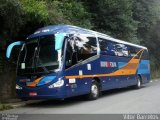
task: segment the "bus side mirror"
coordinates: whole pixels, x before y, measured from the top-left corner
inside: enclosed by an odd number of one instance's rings
[[[59,33],[55,34],[55,50],[60,50],[62,47],[65,36],[65,34],[63,33]]]
[[[13,48],[16,46],[22,45],[24,42],[20,41],[16,41],[18,42],[14,42],[10,44],[7,48],[6,55],[7,58],[10,59],[11,53]]]

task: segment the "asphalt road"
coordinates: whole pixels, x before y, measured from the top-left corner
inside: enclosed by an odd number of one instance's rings
[[[144,113],[159,113],[160,115],[160,81],[155,81],[154,79],[154,81],[144,86],[141,89],[137,90],[130,88],[121,89],[111,90],[104,93],[102,95],[99,99],[92,101],[88,101],[86,100],[82,97],[77,97],[68,99],[64,101],[54,101],[56,100],[45,101],[37,103],[27,105],[23,107],[13,109],[4,111],[1,111],[0,114],[4,113],[17,114],[111,114],[118,114],[122,113],[123,114]]]

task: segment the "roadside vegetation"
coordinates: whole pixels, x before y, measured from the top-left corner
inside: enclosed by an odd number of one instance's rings
[[[5,104],[1,103],[0,104],[0,111],[7,110],[7,109],[11,109],[14,108],[10,105]]]

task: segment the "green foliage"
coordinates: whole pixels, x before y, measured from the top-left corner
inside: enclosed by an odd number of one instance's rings
[[[21,0],[20,2],[22,6],[22,8],[26,17],[24,18],[28,20],[27,22],[30,21],[35,20],[40,23],[42,22],[46,22],[46,20],[47,20],[49,16],[48,17],[47,5],[46,7],[47,3],[43,1],[29,0]]]
[[[160,59],[159,55],[160,56],[159,48],[160,42],[160,33],[159,35],[160,31],[160,21],[158,22],[156,23],[158,24],[153,25],[150,29],[147,35],[148,35],[148,39],[147,37],[146,40],[145,39],[144,44],[148,47],[150,51],[150,55],[152,59],[150,60],[152,60],[152,64],[151,64],[153,69],[159,69],[160,67],[160,62],[159,64]]]
[[[7,110],[7,109],[11,109],[14,108],[10,105],[0,103],[0,111]]]
[[[71,0],[63,0],[63,2],[60,0],[53,0],[55,1],[50,1],[48,2],[48,6],[50,18],[50,22],[51,24],[55,23],[62,24],[68,24],[77,25],[82,27],[91,28],[90,15],[86,10],[82,3],[77,1]]]
[[[1,25],[0,34],[0,47],[3,48],[4,48],[4,47],[8,41],[12,38],[12,39],[17,36],[17,34],[20,29],[20,27],[23,23],[23,21],[21,17],[22,13],[21,8],[19,1],[15,0],[0,0],[0,27]]]
[[[38,0],[19,0],[19,2],[21,6],[22,16],[21,14],[21,19],[23,19],[23,24],[20,26],[18,27],[20,28],[19,35],[16,39],[19,39],[24,40],[28,35],[33,33],[34,31],[40,27],[41,27],[48,23],[49,17],[49,15],[47,7],[47,3],[45,1],[41,0],[37,1]]]
[[[140,43],[143,45],[147,46],[149,50],[151,59],[151,67],[153,72],[152,72],[153,74],[159,72],[160,64],[159,65],[160,57],[160,52],[158,52],[160,41],[160,34],[159,36],[160,28],[160,1],[158,0],[135,0],[134,3],[134,13],[133,17],[137,22],[138,20],[138,24],[137,35],[138,39],[141,39]],[[151,75],[154,76],[156,75]]]
[[[60,1],[48,1],[47,4],[48,9],[48,13],[50,17],[49,18],[48,24],[61,24],[65,23],[66,24],[70,24],[70,23],[65,17],[63,13],[63,11],[58,7],[62,4],[61,3]]]
[[[157,0],[135,0],[134,3],[134,10],[133,8],[134,13],[133,17],[137,22],[138,20],[138,28],[137,32],[138,34],[138,38],[146,39],[148,37],[148,33],[149,33],[152,26],[156,24],[158,19],[160,18],[158,18],[160,15],[160,8],[159,10],[160,6],[159,7],[160,3],[158,0]]]
[[[157,51],[159,47],[160,39],[159,33],[160,29],[160,0],[93,0],[92,1],[86,0],[0,0],[0,27],[1,25],[0,34],[0,48],[4,50],[5,46],[10,42],[16,40],[21,40],[25,39],[28,35],[32,33],[37,29],[44,26],[54,24],[70,24],[79,26],[105,33],[106,33],[114,37],[134,43],[140,44],[144,45],[148,47],[151,54],[152,66],[157,69],[160,67],[159,60],[160,62],[160,55]]]
[[[132,0],[101,0],[99,1],[94,1],[94,3],[90,3],[91,8],[90,9],[92,11],[94,11],[94,14],[92,14],[94,19],[93,20],[94,25],[96,30],[104,32],[113,36],[117,38],[122,39],[129,41],[135,40],[136,38],[136,36],[137,22],[132,19],[132,14],[133,14],[132,10],[133,4]],[[92,8],[92,7],[93,5],[97,6]]]
[[[73,25],[77,25],[82,27],[91,28],[90,17],[89,13],[87,12],[82,4],[82,3],[75,1],[76,0],[64,0],[66,1],[62,3],[64,4],[60,6],[61,9],[66,17]],[[72,2],[70,3],[69,1],[70,1]]]

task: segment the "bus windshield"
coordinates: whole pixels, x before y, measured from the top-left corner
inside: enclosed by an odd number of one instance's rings
[[[33,38],[29,40],[23,45],[19,55],[18,66],[18,74],[23,75],[21,74],[34,73],[49,73],[51,71],[56,71],[59,67],[58,55],[58,51],[56,50],[55,49],[55,42],[54,35],[45,35],[47,36],[36,37],[38,38]]]

